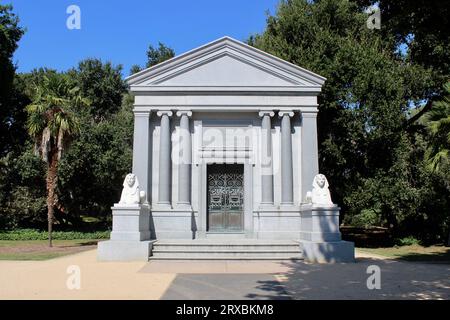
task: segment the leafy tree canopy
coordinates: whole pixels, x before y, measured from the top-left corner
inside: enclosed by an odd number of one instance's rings
[[[413,150],[410,139],[402,132],[411,108],[420,105],[433,83],[430,70],[407,62],[392,49],[395,37],[382,34],[379,30],[371,30],[366,27],[368,16],[356,3],[343,0],[325,0],[319,1],[290,0],[281,2],[275,15],[268,17],[266,30],[261,34],[252,36],[249,40],[250,44],[328,78],[319,99],[318,125],[320,170],[331,178],[335,201],[344,205],[343,213],[354,215],[368,209],[378,214],[380,223],[395,228],[404,216],[414,216],[418,210],[421,187],[412,180],[414,167],[409,166]],[[397,193],[402,189],[402,197]]]
[[[69,71],[69,75],[80,89],[82,95],[91,101],[91,105],[90,112],[96,121],[104,120],[119,110],[122,102],[122,97],[126,90],[126,86],[121,75],[122,65],[114,66],[109,62],[104,63],[98,59],[87,59],[80,62],[77,68]]]
[[[12,60],[13,54],[17,48],[19,41],[24,33],[24,29],[19,26],[19,19],[12,11],[12,5],[0,5],[0,157],[11,151],[18,146],[18,141],[26,135],[23,125],[25,120],[25,114],[23,110],[24,105],[28,102],[21,92],[17,89],[21,84],[15,80],[15,66]]]
[[[171,58],[175,56],[175,53],[173,49],[167,46],[160,42],[158,44],[158,48],[154,48],[151,44],[149,47],[147,52],[147,56],[148,60],[146,66],[147,68],[155,65]]]

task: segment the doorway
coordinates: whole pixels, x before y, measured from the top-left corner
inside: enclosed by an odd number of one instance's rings
[[[209,232],[239,232],[243,231],[244,198],[244,166],[240,164],[212,164],[207,166],[207,207],[208,211],[207,220],[207,228]]]

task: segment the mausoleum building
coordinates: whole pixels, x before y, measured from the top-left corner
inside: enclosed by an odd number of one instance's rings
[[[318,173],[317,114],[319,107],[317,97],[326,79],[319,75],[228,37],[224,37],[130,76],[127,81],[134,98],[133,174],[137,177],[142,198],[140,203],[127,206],[118,204],[113,207],[113,229],[111,240],[99,246],[99,258],[106,260],[121,259],[116,253],[131,244],[125,241],[139,242],[150,253],[157,243],[190,241],[195,244],[210,241],[237,243],[248,241],[270,243],[294,241],[301,255],[312,242],[315,250],[327,250],[338,259],[330,259],[325,252],[324,257],[310,260],[345,261],[353,259],[353,247],[339,238],[339,208],[334,205],[324,211],[316,208],[306,196],[312,189],[314,178]],[[132,215],[136,218],[134,223],[127,222]]]

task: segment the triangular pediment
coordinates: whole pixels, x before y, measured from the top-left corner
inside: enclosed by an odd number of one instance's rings
[[[242,90],[248,90],[253,89],[277,91],[305,91],[318,92],[325,81],[325,78],[252,47],[231,38],[225,37],[154,66],[128,77],[127,81],[132,91],[187,90],[214,90],[218,91],[227,89]]]

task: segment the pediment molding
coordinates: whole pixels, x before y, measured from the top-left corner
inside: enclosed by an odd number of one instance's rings
[[[132,92],[143,93],[199,91],[203,92],[241,92],[245,91],[274,92],[303,92],[318,93],[326,79],[314,73],[259,50],[248,45],[228,37],[224,37],[137,73],[126,79]]]

